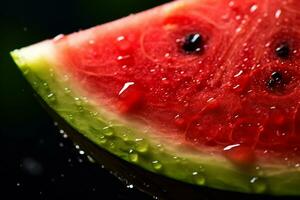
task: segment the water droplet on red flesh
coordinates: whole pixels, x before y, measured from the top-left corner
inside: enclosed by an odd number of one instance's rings
[[[300,149],[299,107],[300,87],[300,57],[299,15],[296,11],[300,6],[299,1],[260,1],[256,0],[242,1],[218,0],[220,1],[208,1],[202,5],[188,0],[185,5],[164,10],[159,9],[152,14],[132,16],[126,20],[98,27],[85,33],[90,36],[88,40],[76,45],[71,42],[73,35],[55,43],[61,44],[65,58],[65,65],[78,81],[91,94],[96,96],[100,103],[127,116],[134,116],[141,119],[163,134],[178,134],[200,149],[206,145],[221,147],[240,144],[224,151],[227,158],[239,164],[254,162],[254,154],[265,151],[286,154],[292,152],[300,156],[294,149]],[[201,43],[201,53],[187,53],[182,50],[183,38],[195,33],[201,34],[201,42],[193,43],[187,50],[197,50]],[[94,43],[90,45],[91,37]]]
[[[138,109],[142,101],[143,95],[141,88],[134,82],[126,82],[121,89],[118,94],[119,96],[119,104],[118,108],[119,112],[123,113],[127,113],[136,109]]]
[[[237,165],[245,167],[249,167],[255,164],[256,157],[255,156],[254,149],[251,148],[247,146],[244,146],[240,144],[232,144],[234,145],[229,145],[224,148],[223,150],[226,157],[232,162]]]

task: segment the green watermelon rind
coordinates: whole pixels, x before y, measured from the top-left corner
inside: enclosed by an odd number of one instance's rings
[[[167,140],[166,138],[159,137],[160,134],[145,134],[143,128],[123,120],[122,117],[115,116],[104,109],[96,106],[80,94],[80,90],[72,84],[69,80],[65,80],[62,74],[60,74],[57,65],[51,60],[58,59],[50,56],[52,52],[39,46],[47,46],[47,42],[43,45],[38,45],[11,52],[11,55],[18,66],[34,89],[53,110],[57,112],[68,124],[94,143],[113,154],[127,161],[150,171],[178,180],[192,184],[225,190],[249,193],[260,193],[276,195],[300,195],[300,168],[272,165],[268,165],[260,166],[259,170],[249,171],[240,168],[234,165],[222,156],[217,154],[203,154],[196,150],[177,143],[172,139]]]

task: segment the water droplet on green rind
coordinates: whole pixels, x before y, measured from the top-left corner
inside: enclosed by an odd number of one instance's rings
[[[104,127],[103,130],[103,134],[107,136],[113,136],[114,134],[114,132],[112,128],[108,126],[106,127]]]
[[[106,144],[107,142],[107,138],[106,140],[105,136],[101,135],[103,136],[100,136],[100,138],[99,142],[102,144]]]
[[[251,187],[253,192],[256,193],[265,193],[267,189],[267,185],[265,181],[261,178],[257,177],[252,177],[250,180]]]
[[[193,177],[192,178],[195,184],[200,185],[205,185],[206,181],[205,176],[198,172],[193,172],[192,175]]]
[[[160,161],[156,160],[154,161],[152,161],[152,165],[154,170],[158,170],[157,171],[162,169],[163,166]]]
[[[137,153],[136,153],[132,150],[130,150],[129,153],[128,157],[131,162],[137,163],[139,159],[139,157]]]
[[[141,153],[144,153],[148,151],[149,147],[148,143],[144,140],[146,139],[137,139],[135,140],[136,142],[135,146],[136,150],[137,151]]]

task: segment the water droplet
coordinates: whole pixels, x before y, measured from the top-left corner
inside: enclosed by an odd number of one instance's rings
[[[242,27],[239,27],[236,29],[236,33],[238,33],[242,31]]]
[[[259,7],[255,4],[250,7],[250,11],[251,13],[255,12],[258,8]]]
[[[201,174],[197,172],[194,172],[192,173],[194,182],[198,185],[205,185],[206,181],[205,177]]]
[[[235,6],[235,2],[233,1],[231,1],[228,3],[229,7],[234,7]]]
[[[136,152],[135,154],[133,150],[130,150],[129,155],[129,160],[132,162],[137,163],[139,158],[138,154]]]
[[[47,95],[48,101],[52,103],[56,101],[56,97],[54,93],[51,93]]]
[[[91,163],[95,163],[95,161],[91,156],[87,155],[88,162],[89,160]]]
[[[222,150],[226,151],[230,150],[236,147],[240,146],[240,144],[235,144],[227,146]]]
[[[243,70],[241,70],[236,74],[233,76],[236,78],[240,77],[243,73]]]
[[[101,135],[100,138],[99,142],[102,144],[108,143],[107,142],[107,138],[106,140],[105,136]]]
[[[125,186],[130,189],[134,188],[133,184],[128,184],[130,185]]]
[[[278,9],[275,13],[275,18],[277,18],[277,19],[281,16],[282,12],[282,10]]]
[[[119,92],[119,111],[122,113],[126,113],[138,107],[142,101],[141,101],[143,96],[141,88],[134,82],[126,82],[123,86]]]
[[[161,165],[160,161],[156,160],[152,162],[152,165],[155,170],[161,170],[162,168],[162,163]]]
[[[136,142],[136,151],[141,152],[139,153],[144,153],[148,151],[149,146],[147,142],[146,143],[145,139],[137,139],[135,140]]]
[[[56,42],[57,42],[63,39],[65,36],[64,34],[60,34],[58,35],[55,37],[54,37],[53,41]]]
[[[121,94],[123,93],[131,86],[135,84],[134,82],[126,82],[123,86],[121,90],[119,91],[119,95],[123,95]]]
[[[247,146],[246,146],[239,144],[235,144],[227,146],[223,149],[224,151],[224,153],[227,158],[228,159],[235,164],[239,165],[240,166],[249,166],[255,163],[255,159],[256,161],[254,150]]]
[[[86,154],[85,153],[83,150],[79,150],[79,154],[82,155]]]
[[[107,136],[113,136],[114,134],[114,133],[113,129],[109,126],[105,127],[101,130],[103,130],[103,134]]]
[[[266,183],[260,178],[258,177],[255,177],[251,178],[250,182],[252,185],[252,189],[254,193],[258,193],[260,194],[265,192],[267,188],[267,187]]]
[[[66,87],[65,89],[64,87],[64,91],[67,95],[68,94],[71,92],[71,89],[70,89]]]
[[[90,40],[87,42],[91,45],[95,44],[95,41],[91,39],[92,40]]]
[[[73,116],[74,115],[70,114],[69,113],[68,118],[71,122],[72,121],[74,120]]]

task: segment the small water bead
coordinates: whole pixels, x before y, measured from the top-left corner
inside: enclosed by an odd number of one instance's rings
[[[133,184],[130,184],[126,186],[129,190],[130,189],[134,188]]]
[[[228,4],[229,7],[234,7],[235,6],[235,2],[234,1],[230,1]]]
[[[161,161],[156,160],[152,162],[152,165],[155,170],[161,170],[163,166],[162,165],[160,162]]]
[[[51,93],[47,95],[48,100],[51,102],[55,102],[56,100],[55,94],[53,93]]]
[[[68,118],[70,121],[74,121],[74,118],[72,114],[70,114],[69,113]]]
[[[120,90],[118,94],[119,96],[119,111],[122,113],[126,113],[130,111],[132,111],[140,105],[140,103],[142,103],[143,94],[142,90],[135,82],[131,81],[124,83],[123,87]]]
[[[107,142],[107,140],[105,136],[101,135],[100,138],[99,142],[102,144],[106,144]]]
[[[198,185],[205,185],[206,181],[205,177],[201,174],[198,172],[194,172],[192,173],[193,177],[193,181]]]
[[[281,14],[282,14],[282,10],[280,9],[278,9],[275,13],[275,18],[278,18],[276,19],[280,18]]]
[[[82,155],[86,154],[85,153],[83,150],[79,150],[79,154]]]
[[[139,153],[144,153],[148,151],[149,147],[148,143],[144,140],[146,139],[137,139],[135,140],[136,142],[136,151],[141,152]]]
[[[93,159],[94,158],[89,155],[87,155],[88,162],[89,160],[91,163],[95,163],[97,162]]]
[[[264,180],[258,177],[252,177],[250,181],[251,186],[254,193],[258,193],[259,194],[263,193],[267,190],[267,186]]]
[[[136,153],[131,149],[129,152],[129,153],[128,157],[131,162],[137,163],[139,159],[139,157],[137,153]]]
[[[191,33],[185,37],[183,41],[182,48],[185,52],[189,53],[198,52],[202,51],[204,46],[203,36],[199,33]]]
[[[67,94],[71,93],[71,89],[70,89],[66,87],[65,89],[64,87],[64,92]]]
[[[114,131],[113,131],[112,127],[108,126],[106,127],[105,127],[101,130],[103,130],[103,134],[107,136],[113,136],[114,135]]]
[[[58,35],[55,37],[54,37],[53,41],[56,42],[57,42],[63,39],[64,37],[65,39],[65,35],[64,34],[60,34]]]
[[[256,11],[257,11],[258,7],[256,4],[252,5],[250,8],[250,12],[253,13]]]
[[[224,153],[228,160],[229,160],[233,163],[240,166],[248,166],[253,165],[256,159],[254,151],[249,147],[239,144],[232,144],[234,145],[229,145],[227,146],[223,149]]]

